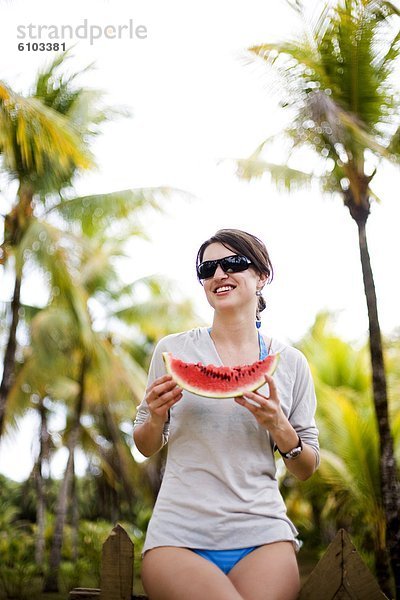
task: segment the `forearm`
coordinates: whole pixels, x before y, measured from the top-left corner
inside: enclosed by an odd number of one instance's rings
[[[153,381],[146,391],[145,404],[148,408],[149,413],[145,421],[135,427],[133,437],[137,448],[144,456],[148,457],[159,451],[163,445],[163,430],[171,407],[183,397],[182,389],[177,385],[170,375],[167,374],[158,378]]]
[[[303,450],[297,457],[289,459],[283,459],[288,470],[299,479],[303,481],[309,478],[315,471],[317,463],[317,458],[314,449],[303,441],[302,440]],[[273,432],[273,437],[276,445],[281,452],[287,452],[298,445],[298,434],[288,421],[282,428]]]
[[[303,442],[303,449],[300,455],[294,458],[290,459],[283,459],[288,470],[296,477],[300,480],[304,481],[311,477],[314,472],[316,468],[317,460],[316,454],[312,447]]]
[[[136,426],[133,435],[134,441],[137,448],[144,456],[149,457],[159,451],[163,444],[163,428],[165,423],[163,419],[156,419],[150,415],[145,422]]]

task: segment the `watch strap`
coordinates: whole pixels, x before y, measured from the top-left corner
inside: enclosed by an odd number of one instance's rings
[[[298,438],[298,442],[296,446],[290,450],[286,452],[282,452],[277,446],[275,443],[275,448],[280,454],[283,458],[287,459],[291,459],[296,457],[302,452],[303,448],[303,444],[301,439],[299,435]]]

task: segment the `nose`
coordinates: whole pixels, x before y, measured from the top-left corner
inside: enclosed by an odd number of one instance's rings
[[[214,278],[219,278],[227,277],[227,275],[223,270],[219,264],[218,265],[214,274]]]

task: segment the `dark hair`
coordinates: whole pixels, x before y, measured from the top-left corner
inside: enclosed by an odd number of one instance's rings
[[[253,235],[244,231],[236,229],[221,229],[201,245],[198,251],[196,261],[197,268],[203,260],[205,250],[211,243],[219,243],[236,253],[246,256],[251,261],[254,268],[258,273],[267,275],[267,283],[271,282],[273,278],[273,269],[268,252],[264,244],[260,239]],[[259,319],[259,313],[266,308],[266,302],[261,294],[258,298],[257,317]]]

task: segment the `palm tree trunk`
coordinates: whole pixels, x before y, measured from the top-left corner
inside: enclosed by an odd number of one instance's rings
[[[20,298],[21,280],[20,276],[16,276],[15,280],[13,298],[11,304],[11,308],[12,316],[8,340],[5,353],[2,380],[0,386],[0,438],[4,430],[7,397],[12,386],[15,370],[16,333],[19,321]]]
[[[44,461],[48,456],[49,450],[48,446],[49,434],[47,427],[47,419],[46,410],[43,403],[43,399],[40,398],[39,404],[40,420],[40,448],[36,472],[36,488],[37,492],[36,513],[36,518],[37,530],[35,544],[35,562],[39,567],[43,566],[45,546],[45,511],[46,505],[45,490],[43,474],[43,465]]]
[[[377,308],[377,302],[374,282],[366,236],[366,218],[356,220],[358,228],[360,254],[362,267],[364,287],[367,302],[369,323],[369,341],[372,371],[373,394],[379,434],[380,446],[380,480],[386,523],[386,541],[396,588],[396,598],[400,599],[400,485],[397,473],[393,441],[389,423],[387,391],[382,345],[382,341]]]
[[[12,316],[8,340],[5,353],[2,380],[0,386],[0,438],[4,431],[7,397],[12,386],[15,372],[15,354],[17,341],[16,336],[19,319],[21,282],[22,276],[22,266],[16,272],[13,296],[11,307]],[[4,238],[2,262],[6,261],[9,252],[8,248],[17,246],[21,240],[31,220],[33,212],[32,204],[33,196],[33,191],[29,185],[21,184],[18,191],[18,202],[8,215],[6,214],[4,228]]]
[[[135,500],[136,496],[129,470],[129,466],[126,461],[128,457],[122,441],[120,432],[108,407],[104,405],[103,411],[109,435],[110,435],[117,458],[117,465],[124,489],[128,504],[132,509],[133,501]]]
[[[72,512],[71,517],[72,539],[72,560],[75,564],[78,560],[79,548],[79,512],[78,499],[77,478],[75,472],[75,460],[74,462],[73,469],[72,492]]]
[[[43,592],[58,592],[58,577],[61,560],[61,555],[65,522],[67,513],[68,503],[71,493],[71,489],[74,473],[74,452],[78,442],[80,430],[80,420],[83,408],[85,392],[84,385],[87,365],[86,358],[83,356],[79,381],[80,385],[80,391],[77,400],[75,411],[74,420],[69,438],[68,448],[69,454],[67,464],[58,497],[52,545],[49,562],[49,570],[44,582]]]
[[[36,491],[37,495],[36,500],[36,523],[37,527],[35,543],[35,561],[37,566],[41,569],[43,564],[45,545],[45,497],[43,476],[41,470],[41,466],[40,462],[37,466],[36,477]]]

